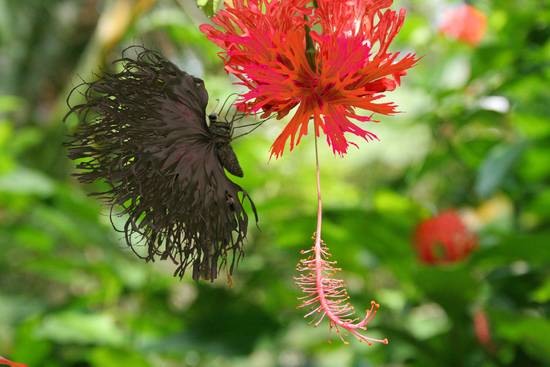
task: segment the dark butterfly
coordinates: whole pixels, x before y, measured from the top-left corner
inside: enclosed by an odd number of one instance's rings
[[[175,274],[182,277],[188,267],[192,267],[192,279],[214,280],[221,268],[227,265],[230,275],[243,253],[243,242],[247,234],[248,216],[243,206],[248,199],[257,222],[256,209],[247,192],[227,177],[224,169],[235,176],[242,177],[243,172],[231,146],[233,122],[219,121],[217,114],[211,114],[207,125],[206,108],[209,97],[202,80],[186,73],[154,51],[143,49],[133,58],[124,57],[114,62],[123,68],[119,73],[103,75],[99,80],[86,84],[85,103],[69,107],[71,112],[78,116],[80,124],[68,145],[70,158],[79,161],[77,167],[83,172],[76,174],[82,183],[105,180],[110,187],[109,191],[94,194],[108,200],[112,211],[119,206],[127,217],[123,230],[125,240],[137,255],[149,261],[159,259],[171,259],[177,266]],[[141,253],[135,248],[144,244],[147,253]],[[228,254],[232,259],[228,265]]]

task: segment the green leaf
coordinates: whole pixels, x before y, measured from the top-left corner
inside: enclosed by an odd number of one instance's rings
[[[532,300],[542,304],[545,303],[550,302],[550,279],[547,279],[545,283],[539,288],[533,292],[532,291],[531,298]]]
[[[220,8],[223,1],[221,0],[196,0],[198,6],[202,8],[206,15],[211,16],[217,12]]]
[[[114,349],[106,347],[95,348],[91,353],[90,358],[91,366],[104,367],[138,366],[145,367],[151,366],[146,360],[146,359],[135,351],[130,350]]]
[[[55,246],[55,239],[47,233],[31,226],[22,226],[15,229],[13,237],[15,244],[26,247],[33,250],[40,252],[50,252]]]
[[[467,268],[461,264],[456,265],[429,267],[422,267],[414,277],[416,284],[425,294],[429,298],[440,304],[450,314],[459,314],[463,312],[464,306],[472,303],[476,296],[480,285]]]
[[[5,95],[0,95],[0,112],[10,112],[17,111],[23,104],[21,99],[15,96]]]
[[[548,338],[550,334],[550,322],[542,317],[524,316],[513,314],[501,315],[496,326],[497,333],[500,337],[522,345],[525,349],[533,358],[540,359],[550,362],[550,343],[548,343]]]
[[[8,174],[0,177],[0,193],[23,194],[32,194],[44,197],[52,195],[55,188],[55,183],[48,177],[37,171],[31,170],[20,166],[19,168]]]
[[[519,172],[524,180],[531,182],[541,181],[550,176],[550,148],[549,140],[545,139],[534,144],[525,152],[519,167]]]
[[[548,245],[550,242],[550,233],[531,234],[515,234],[502,239],[496,246],[482,248],[473,254],[471,262],[475,264],[485,265],[491,267],[498,265],[506,265],[516,261],[526,261],[533,265],[544,265],[550,263],[550,251],[548,251]]]
[[[522,142],[506,146],[498,146],[491,150],[488,156],[482,164],[478,173],[475,189],[477,194],[482,198],[486,198],[493,194],[498,188],[500,188],[508,174],[521,156],[526,147],[526,143]]]

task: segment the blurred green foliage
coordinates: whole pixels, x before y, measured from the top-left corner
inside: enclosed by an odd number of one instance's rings
[[[284,122],[275,121],[234,144],[246,175],[241,181],[255,200],[261,217],[258,230],[252,227],[246,254],[229,288],[224,280],[209,284],[171,278],[172,265],[160,262],[145,264],[134,258],[110,225],[106,208],[85,193],[95,190],[76,183],[61,143],[76,121],[62,123],[67,93],[81,78],[86,79],[107,68],[125,46],[138,43],[156,47],[186,70],[204,78],[214,103],[235,90],[216,55],[217,50],[196,28],[208,19],[195,2],[186,0],[28,0],[22,1],[0,0],[0,354],[32,366],[289,366],[366,366],[510,366],[533,367],[550,365],[550,248],[550,4],[549,0],[471,1],[489,16],[489,33],[475,50],[437,34],[439,15],[448,3],[443,0],[396,1],[396,5],[409,7],[409,16],[395,48],[413,49],[425,57],[405,80],[403,88],[392,96],[406,113],[372,126],[382,142],[364,144],[345,159],[334,157],[325,146],[322,155],[322,179],[326,204],[325,238],[343,269],[355,305],[366,306],[375,298],[382,306],[370,335],[389,337],[390,345],[370,347],[353,341],[348,345],[332,341],[327,327],[308,327],[296,305],[299,294],[292,281],[300,250],[309,247],[314,226],[315,203],[313,147],[310,138],[281,159],[268,161],[268,148]],[[480,247],[468,260],[455,265],[431,267],[418,263],[410,238],[418,221],[446,207],[463,209],[479,229]],[[472,315],[481,308],[488,317],[493,346],[484,348],[475,337]],[[198,1],[210,15],[218,1]]]

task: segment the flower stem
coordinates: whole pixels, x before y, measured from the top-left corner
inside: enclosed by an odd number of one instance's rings
[[[310,67],[314,73],[315,73],[317,69],[315,59],[315,46],[313,40],[311,36],[311,30],[310,26],[307,24],[305,25],[306,45],[306,52],[305,50],[307,60]],[[305,20],[307,21],[308,20],[307,16],[305,16]]]
[[[322,211],[321,183],[320,178],[320,167],[318,149],[318,137],[316,132],[315,137],[315,149],[316,171],[316,175],[317,197],[318,206],[317,213],[317,223],[315,241],[315,247],[321,247],[321,243]]]

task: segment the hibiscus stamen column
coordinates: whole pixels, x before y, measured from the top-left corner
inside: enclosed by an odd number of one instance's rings
[[[317,192],[317,221],[313,247],[309,250],[301,253],[310,255],[305,259],[301,260],[297,268],[302,274],[294,279],[305,294],[301,299],[303,303],[299,306],[311,310],[304,316],[314,318],[312,322],[316,327],[327,317],[331,327],[335,329],[342,341],[346,342],[340,333],[340,329],[346,330],[361,341],[365,342],[369,345],[376,343],[388,344],[388,340],[369,337],[363,334],[367,329],[368,324],[375,316],[379,306],[375,301],[371,301],[371,307],[366,312],[365,317],[361,320],[355,316],[355,311],[353,306],[347,302],[349,297],[343,280],[333,277],[341,269],[335,268],[336,262],[329,260],[331,255],[321,236],[322,230],[322,204],[319,157],[318,152],[318,138],[316,133],[315,140],[316,180]]]

